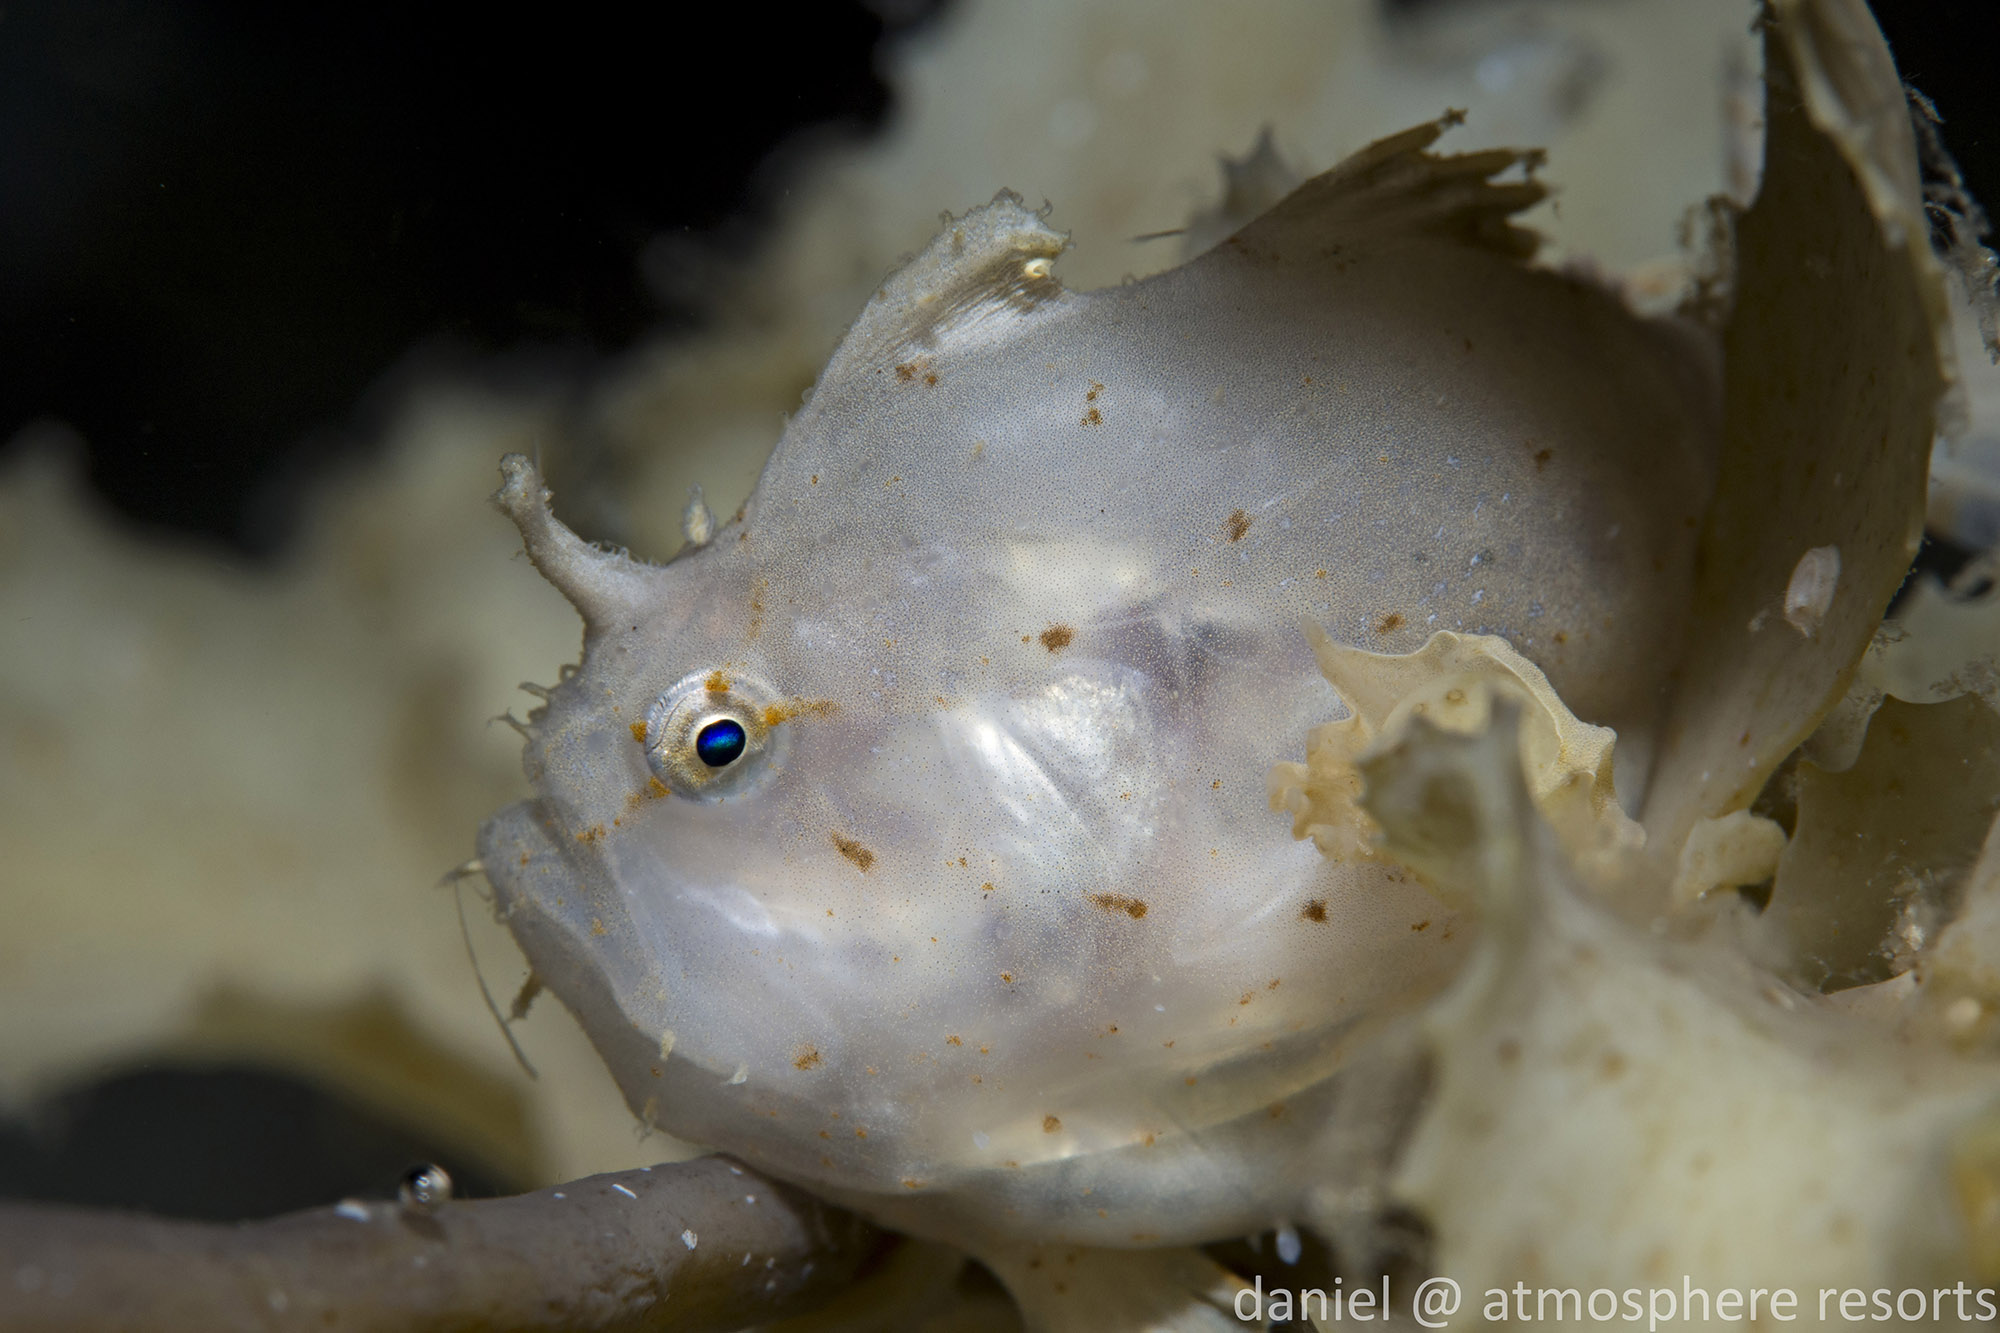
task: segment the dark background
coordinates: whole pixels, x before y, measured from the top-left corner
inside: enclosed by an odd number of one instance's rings
[[[782,188],[769,154],[801,132],[861,135],[881,121],[889,96],[875,72],[878,43],[926,19],[937,0],[822,3],[745,11],[729,6],[559,6],[528,22],[469,4],[274,5],[247,0],[15,0],[0,11],[0,441],[39,416],[64,420],[84,437],[93,485],[130,517],[266,554],[283,541],[302,476],[296,451],[338,449],[343,423],[369,385],[421,341],[478,354],[533,347],[539,365],[584,364],[664,323],[695,318],[646,291],[637,257],[662,232],[690,231],[725,249],[745,245]]]
[[[134,522],[256,558],[281,551],[306,488],[321,464],[367,439],[366,394],[418,345],[469,366],[496,355],[532,374],[586,376],[599,359],[662,327],[699,322],[697,295],[649,290],[638,262],[647,244],[674,235],[723,255],[746,253],[781,196],[787,158],[823,136],[867,134],[890,110],[876,66],[884,45],[934,19],[944,0],[845,0],[761,10],[568,6],[529,23],[463,4],[274,5],[227,0],[13,0],[0,9],[0,445],[33,420],[60,419],[82,435],[95,489]],[[514,1186],[440,1145],[267,1070],[163,1068],[123,1072],[61,1094],[24,1123],[0,1123],[0,1193],[213,1217],[256,1217],[355,1193],[384,1194],[411,1161],[444,1160],[472,1193]],[[2000,206],[2000,0],[1878,0],[1876,8],[1906,78],[1931,96],[1974,195]],[[1405,11],[1490,0],[1384,0]]]
[[[531,22],[494,22],[491,10],[451,4],[271,5],[228,0],[16,0],[0,9],[0,442],[39,417],[68,422],[84,439],[92,484],[129,518],[263,556],[281,547],[313,465],[368,434],[353,421],[364,391],[417,345],[475,356],[530,349],[542,374],[581,369],[659,326],[699,319],[687,301],[647,291],[637,259],[649,240],[677,232],[727,253],[745,250],[783,187],[783,152],[803,135],[866,134],[888,111],[888,92],[875,73],[880,44],[931,19],[944,0],[845,0],[761,11],[709,6],[561,8]],[[1906,76],[1934,98],[1975,195],[2000,201],[2000,4],[1992,0],[1878,0],[1876,8]],[[1483,0],[1384,0],[1407,11]]]

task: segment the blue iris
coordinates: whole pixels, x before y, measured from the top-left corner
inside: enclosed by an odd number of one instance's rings
[[[695,749],[700,759],[709,767],[718,768],[726,766],[742,755],[747,741],[745,730],[738,722],[726,718],[713,721],[702,727],[696,738]]]

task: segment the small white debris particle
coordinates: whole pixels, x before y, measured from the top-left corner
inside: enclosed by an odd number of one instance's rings
[[[696,1248],[698,1241],[696,1233],[690,1229],[684,1229],[681,1234],[681,1238],[687,1249],[692,1251]]]
[[[1288,1224],[1278,1228],[1275,1238],[1275,1246],[1278,1257],[1285,1264],[1289,1266],[1298,1264],[1302,1254],[1302,1243],[1298,1232],[1292,1225]]]
[[[365,1223],[371,1219],[366,1205],[354,1199],[343,1199],[333,1208],[336,1215],[351,1220]]]
[[[752,1195],[746,1195],[744,1198],[744,1202],[748,1205],[756,1205],[756,1196]]]
[[[559,1200],[566,1199],[566,1195],[562,1192],[558,1191],[553,1193],[552,1197]]]
[[[982,1150],[990,1146],[990,1137],[985,1131],[974,1131],[972,1135],[972,1141],[975,1147]]]
[[[631,1199],[636,1200],[637,1197],[635,1193],[622,1184],[618,1183],[613,1183],[611,1188]]]
[[[744,1255],[739,1267],[748,1266],[752,1258],[751,1252],[746,1252]]]
[[[743,1173],[741,1167],[732,1166],[729,1168],[732,1175],[740,1177]]]
[[[1815,637],[1835,594],[1840,570],[1840,558],[1837,546],[1828,545],[1808,550],[1801,556],[1792,573],[1784,598],[1784,618],[1807,639]]]
[[[727,1081],[727,1085],[739,1085],[747,1082],[748,1072],[746,1064],[739,1063]]]

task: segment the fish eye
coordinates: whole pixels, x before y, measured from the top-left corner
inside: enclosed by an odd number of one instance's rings
[[[758,680],[720,669],[690,674],[659,695],[647,709],[642,741],[648,766],[675,794],[709,802],[744,793],[759,784],[788,742],[780,696]]]
[[[702,762],[713,768],[724,768],[741,756],[747,743],[747,735],[743,726],[732,718],[719,718],[702,725],[696,735],[695,750]]]

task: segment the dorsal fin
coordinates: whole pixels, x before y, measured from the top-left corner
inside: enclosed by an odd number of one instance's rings
[[[1463,122],[1461,112],[1448,112],[1441,118],[1374,142],[1299,187],[1269,211],[1239,231],[1233,240],[1256,247],[1308,237],[1322,241],[1361,240],[1425,235],[1524,259],[1538,248],[1540,237],[1510,219],[1546,197],[1547,187],[1531,178],[1498,183],[1491,178],[1517,165],[1530,173],[1544,159],[1540,150],[1493,149],[1454,155],[1437,155],[1426,151],[1445,130]]]
[[[1062,285],[1052,272],[1053,262],[1067,244],[1067,236],[1051,229],[1011,191],[1002,190],[989,204],[971,209],[961,217],[946,216],[944,229],[925,249],[887,278],[857,319],[821,378],[832,381],[844,366],[855,362],[888,364],[905,361],[950,333],[962,333],[989,318],[1018,314],[1064,296]]]

